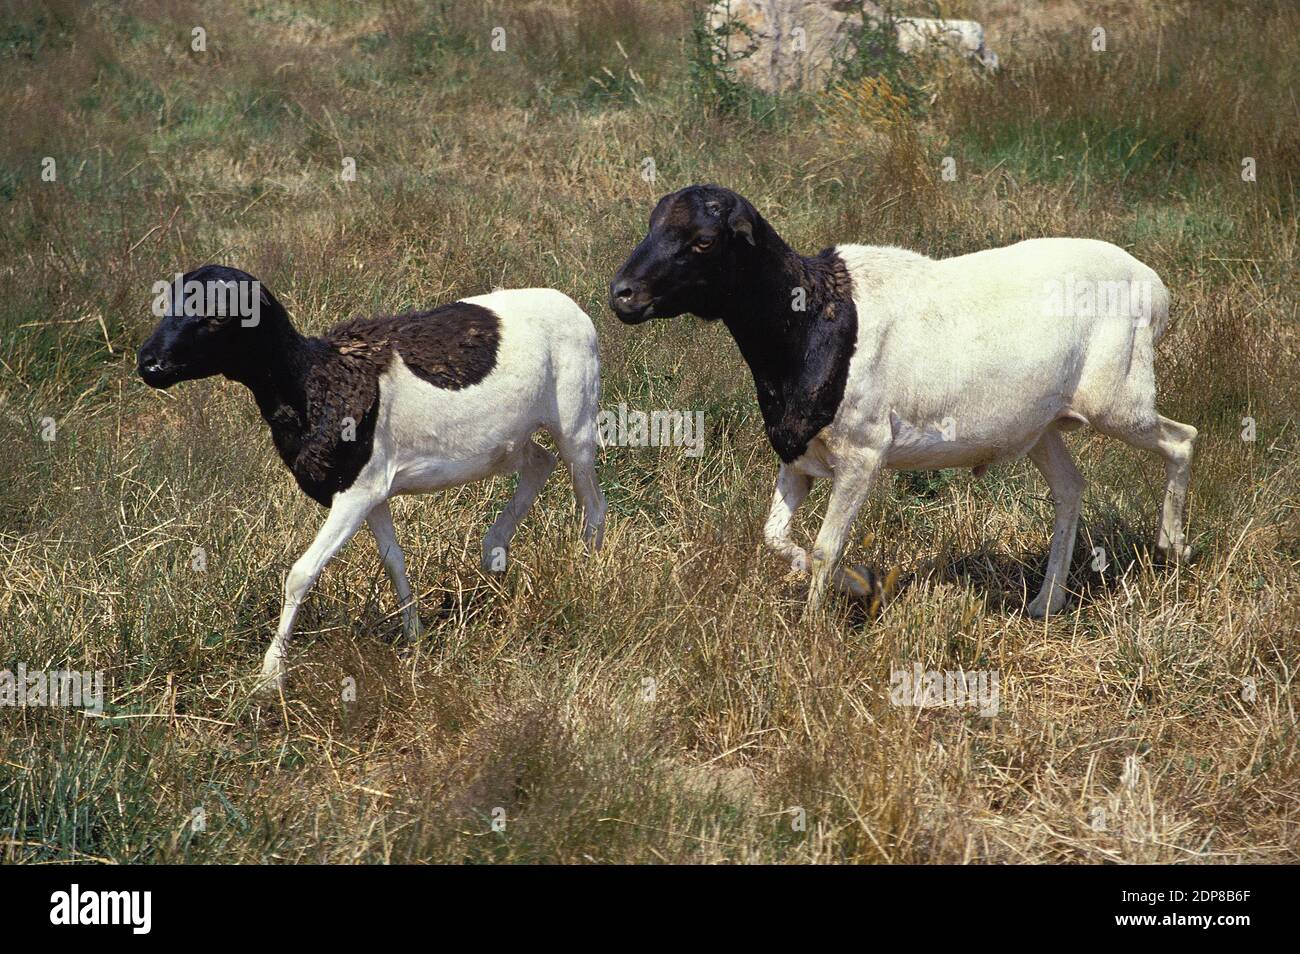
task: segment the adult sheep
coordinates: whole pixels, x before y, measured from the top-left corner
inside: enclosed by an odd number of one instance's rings
[[[1027,455],[1047,480],[1056,515],[1045,580],[1027,612],[1037,618],[1063,607],[1084,482],[1059,433],[1085,424],[1163,459],[1168,480],[1156,546],[1175,560],[1187,557],[1182,519],[1196,429],[1161,416],[1155,407],[1154,349],[1167,323],[1169,296],[1157,273],[1115,245],[1086,239],[1046,238],[942,260],[891,247],[840,245],[808,258],[792,250],[746,199],[723,187],[697,184],[661,198],[650,217],[649,230],[611,282],[611,309],[627,325],[688,312],[725,323],[752,372],[767,434],[782,463],[765,534],[768,544],[802,572],[811,564],[810,603],[822,601],[828,582],[863,596],[861,575],[837,567],[851,524],[881,468],[913,470],[970,467],[980,476],[988,465]],[[833,480],[826,514],[811,557],[789,537],[791,518],[817,476]]]
[[[303,491],[330,512],[312,544],[288,572],[278,630],[265,656],[260,686],[282,686],[286,653],[298,608],[323,568],[364,521],[369,525],[402,607],[404,633],[409,640],[420,636],[419,618],[387,502],[392,495],[427,492],[498,475],[519,473],[517,490],[483,540],[483,568],[500,571],[514,532],[557,462],[532,436],[541,428],[549,432],[570,472],[588,543],[599,546],[607,506],[594,473],[599,383],[597,343],[591,319],[568,297],[552,289],[503,290],[411,314],[347,320],[317,339],[298,334],[278,300],[252,276],[233,268],[209,265],[185,275],[172,286],[160,282],[158,308],[165,315],[138,353],[138,373],[147,384],[162,389],[181,381],[220,374],[249,388],[270,429],[276,449]]]

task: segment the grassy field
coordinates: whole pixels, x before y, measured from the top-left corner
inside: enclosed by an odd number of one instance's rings
[[[1296,301],[1299,9],[1289,2],[1157,4],[958,0],[941,12],[981,19],[1004,67],[995,77],[939,62],[905,64],[880,81],[846,76],[836,91],[766,96],[738,87],[698,50],[689,6],[621,0],[413,3],[146,0],[130,3],[3,4],[0,169],[0,668],[103,670],[107,701],[101,717],[62,707],[0,707],[0,860],[11,862],[1294,862],[1300,853],[1295,678],[1300,665],[1300,345]],[[860,517],[848,558],[899,576],[895,593],[876,618],[844,601],[805,617],[805,586],[761,542],[777,461],[765,440],[749,374],[723,327],[689,318],[626,329],[604,307],[606,285],[661,194],[703,180],[742,191],[799,250],[856,240],[951,256],[1042,234],[1096,237],[1122,245],[1160,272],[1175,302],[1157,365],[1163,412],[1200,429],[1189,507],[1191,565],[1163,567],[1153,546],[1163,476],[1155,460],[1084,430],[1068,438],[1088,482],[1068,612],[1041,623],[1022,614],[1046,566],[1051,507],[1044,483],[1024,460],[975,480],[968,471],[889,476]],[[704,412],[705,449],[608,447],[599,465],[611,509],[605,550],[583,554],[567,482],[554,476],[521,531],[502,580],[478,572],[478,541],[511,488],[503,479],[394,505],[428,636],[413,656],[401,653],[392,592],[365,532],[328,567],[301,613],[286,695],[270,703],[249,694],[279,608],[283,578],[324,515],[294,487],[247,392],[220,379],[154,393],[134,377],[134,352],[153,325],[151,284],[206,262],[234,264],[260,277],[313,333],[354,314],[425,307],[499,286],[556,286],[585,307],[601,334],[605,406]],[[995,671],[1000,712],[891,705],[892,669]],[[797,519],[806,540],[826,499],[820,488]],[[1093,26],[1107,30],[1106,52],[1091,49]]]

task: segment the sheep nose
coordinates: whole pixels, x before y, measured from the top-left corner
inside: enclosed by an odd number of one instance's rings
[[[137,368],[137,374],[143,381],[153,387],[161,387],[167,383],[171,369],[167,362],[155,352],[142,350],[138,355]]]
[[[651,300],[643,282],[616,278],[610,288],[610,308],[623,323],[633,324],[641,322],[651,315]]]
[[[616,277],[610,286],[610,298],[609,303],[612,310],[621,317],[626,316],[629,312],[638,310],[644,306],[647,297],[644,282]]]
[[[152,352],[146,352],[142,350],[138,355],[137,370],[142,373],[149,372],[156,372],[162,370],[160,359]]]

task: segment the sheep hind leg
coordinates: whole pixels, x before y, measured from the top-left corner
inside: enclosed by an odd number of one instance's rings
[[[1056,429],[1050,427],[1027,453],[1048,484],[1055,507],[1053,532],[1047,569],[1040,593],[1025,609],[1030,617],[1039,618],[1062,609],[1066,600],[1066,591],[1085,481],[1072,460],[1067,447]]]
[[[384,501],[373,508],[366,519],[376,543],[379,554],[396,592],[402,617],[403,635],[408,642],[416,642],[423,636],[417,604],[414,599],[405,564],[404,554],[397,540],[388,501]]]
[[[1166,463],[1166,487],[1162,508],[1161,521],[1156,540],[1156,547],[1166,558],[1176,562],[1190,557],[1190,547],[1186,546],[1183,522],[1183,513],[1190,477],[1194,443],[1198,435],[1196,428],[1156,414],[1154,422],[1143,426],[1120,429],[1099,427],[1103,432],[1139,449],[1145,450],[1159,457]]]
[[[602,544],[607,510],[607,503],[596,478],[595,467],[596,443],[594,436],[574,439],[562,434],[554,434],[560,455],[569,471],[576,500],[581,510],[583,539],[591,550],[599,550]]]
[[[518,471],[518,481],[515,494],[500,513],[485,536],[482,545],[482,568],[489,572],[504,572],[508,562],[509,545],[521,521],[531,508],[538,494],[556,465],[556,457],[531,439],[522,452],[522,459]]]

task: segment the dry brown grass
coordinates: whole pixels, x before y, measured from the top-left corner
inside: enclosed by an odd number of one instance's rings
[[[1246,29],[1216,3],[1164,17],[1112,3],[1099,12],[1115,41],[1108,61],[1092,60],[1079,19],[1019,18],[1019,4],[957,4],[952,12],[985,17],[992,37],[1028,31],[1042,42],[1005,49],[1002,76],[937,78],[930,113],[896,134],[813,99],[761,103],[738,117],[709,108],[688,86],[682,11],[610,0],[523,4],[387,4],[369,13],[326,0],[308,5],[140,3],[132,14],[70,4],[5,12],[0,258],[0,612],[6,635],[0,666],[103,668],[110,692],[107,719],[54,709],[0,709],[0,859],[141,861],[1092,862],[1294,861],[1297,854],[1296,689],[1300,546],[1295,279],[1296,11],[1283,4],[1262,7],[1267,29]],[[661,192],[704,179],[740,189],[801,249],[854,239],[953,254],[1040,234],[1082,234],[1122,243],[1158,270],[1175,295],[1175,317],[1159,358],[1163,408],[1201,429],[1189,514],[1196,559],[1169,569],[1151,559],[1160,480],[1155,462],[1085,432],[1071,441],[1089,484],[1068,614],[1040,623],[1021,615],[1045,565],[1051,504],[1029,467],[891,479],[862,514],[850,559],[899,572],[897,593],[878,619],[844,603],[805,617],[803,588],[761,544],[774,467],[744,367],[722,328],[688,319],[625,330],[605,312],[604,287]],[[397,504],[397,522],[430,636],[412,657],[399,654],[390,588],[364,534],[329,567],[305,606],[284,704],[251,702],[250,679],[274,622],[283,574],[321,517],[280,468],[251,400],[235,386],[208,380],[156,395],[132,378],[131,352],[148,331],[151,282],[209,259],[239,264],[265,280],[305,328],[316,331],[356,311],[397,310],[508,285],[555,285],[575,297],[599,324],[607,405],[704,410],[706,453],[609,448],[599,471],[613,508],[605,551],[587,558],[576,539],[570,493],[555,478],[524,525],[504,581],[474,569],[478,540],[509,490],[506,480]],[[918,662],[925,669],[995,669],[1002,689],[999,715],[891,705],[890,669]],[[193,23],[208,27],[211,56],[187,52]],[[489,52],[490,26],[505,23],[511,53]],[[44,155],[59,158],[58,184],[38,181]],[[338,182],[343,155],[358,158],[359,182]],[[1260,161],[1254,186],[1237,176],[1245,155]],[[823,497],[816,494],[798,523],[814,527]],[[1091,547],[1107,549],[1107,572],[1089,569]],[[957,182],[938,177],[944,155],[958,160]],[[658,182],[641,180],[642,157],[655,157]],[[43,416],[57,420],[57,440],[39,440]],[[1244,416],[1257,420],[1257,441],[1240,439]],[[208,552],[206,571],[190,569],[192,547]]]

